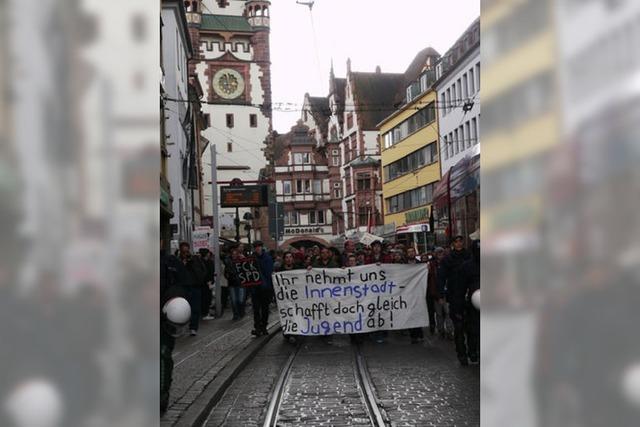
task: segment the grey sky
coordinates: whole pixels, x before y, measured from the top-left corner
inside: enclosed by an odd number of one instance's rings
[[[384,72],[403,72],[417,53],[426,46],[433,46],[441,55],[445,52],[480,13],[480,0],[316,0],[311,15],[308,7],[296,4],[296,0],[272,0],[271,15],[271,47],[273,103],[291,103],[300,108],[305,92],[318,96],[327,95],[330,64],[332,57],[336,76],[344,77],[346,70],[346,59],[351,57],[353,71],[374,71],[379,64]],[[287,132],[300,116],[299,112],[289,113],[274,111],[274,129],[280,132]]]

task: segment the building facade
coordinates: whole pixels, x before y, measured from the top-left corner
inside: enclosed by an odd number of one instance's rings
[[[382,73],[379,67],[373,72],[355,72],[351,70],[351,61],[347,60],[347,74],[345,79],[336,79],[332,68],[330,76],[330,108],[332,115],[329,121],[328,140],[327,147],[332,160],[340,163],[340,187],[332,181],[332,196],[340,196],[342,207],[342,217],[338,225],[340,233],[348,237],[360,232],[370,231],[383,223],[382,186],[380,160],[380,147],[378,139],[377,123],[392,111],[394,102],[404,80],[404,75],[399,73]]]
[[[284,215],[282,236],[278,241],[278,247],[298,246],[329,245],[335,236],[333,221],[335,216],[331,209],[331,193],[328,163],[323,149],[318,145],[313,131],[300,120],[288,134],[278,136],[275,143],[278,147],[275,162],[274,172],[276,200]]]
[[[434,85],[438,95],[438,123],[440,134],[440,158],[443,176],[454,165],[468,154],[479,152],[480,128],[480,21],[478,17],[471,25],[444,55],[436,66],[436,75],[437,81]]]
[[[432,233],[430,222],[434,190],[441,176],[441,171],[438,153],[437,95],[432,85],[435,81],[434,66],[440,55],[430,47],[419,53],[406,71],[404,84],[400,93],[402,106],[379,123],[380,137],[382,145],[382,170],[385,224],[392,224],[397,228],[410,225],[419,227],[419,232],[413,241],[419,250],[424,250]]]
[[[184,6],[181,1],[163,0],[161,13],[162,67],[164,74],[164,89],[166,100],[163,113],[165,120],[165,144],[168,160],[166,164],[167,176],[172,198],[172,216],[170,220],[172,240],[190,241],[194,223],[193,184],[194,151],[193,138],[193,110],[188,102],[189,88],[188,62],[192,55],[192,47],[188,30]]]
[[[269,36],[270,32],[269,1],[255,0],[198,0],[186,2],[191,35],[194,47],[194,59],[190,64],[190,72],[198,76],[202,84],[203,98],[203,108],[208,126],[203,135],[211,144],[215,144],[217,155],[217,179],[220,185],[227,185],[231,180],[258,181],[266,164],[264,148],[269,139],[272,128]],[[218,210],[221,237],[231,238],[235,236],[234,220],[237,212],[232,208],[222,208]],[[205,183],[211,182],[211,150],[205,150],[202,157],[202,176]],[[213,213],[212,190],[208,185],[204,190],[203,201],[203,218],[211,217]],[[239,214],[241,220],[247,212],[255,216],[255,212],[248,208],[241,208]],[[241,229],[247,224],[243,220]]]

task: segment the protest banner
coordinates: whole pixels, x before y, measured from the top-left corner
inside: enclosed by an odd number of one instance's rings
[[[213,234],[212,228],[206,227],[199,227],[194,230],[192,235],[193,249],[194,252],[198,252],[199,249],[204,248],[209,248],[210,244],[210,238]]]
[[[275,273],[273,277],[274,288],[282,327],[285,334],[298,335],[323,335],[361,333],[379,330],[394,330],[428,326],[428,320],[426,302],[426,291],[428,270],[426,264],[409,265],[405,264],[383,264],[343,268],[298,270]]]

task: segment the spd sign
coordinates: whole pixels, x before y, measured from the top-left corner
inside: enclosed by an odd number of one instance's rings
[[[260,274],[256,266],[254,258],[247,258],[239,262],[235,263],[235,268],[238,274],[240,281],[241,287],[249,287],[258,286],[262,284]]]

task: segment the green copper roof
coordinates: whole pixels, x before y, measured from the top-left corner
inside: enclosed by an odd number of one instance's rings
[[[245,17],[241,16],[229,16],[221,15],[203,14],[202,17],[201,29],[207,30],[232,31],[253,32],[253,29],[250,25]]]

